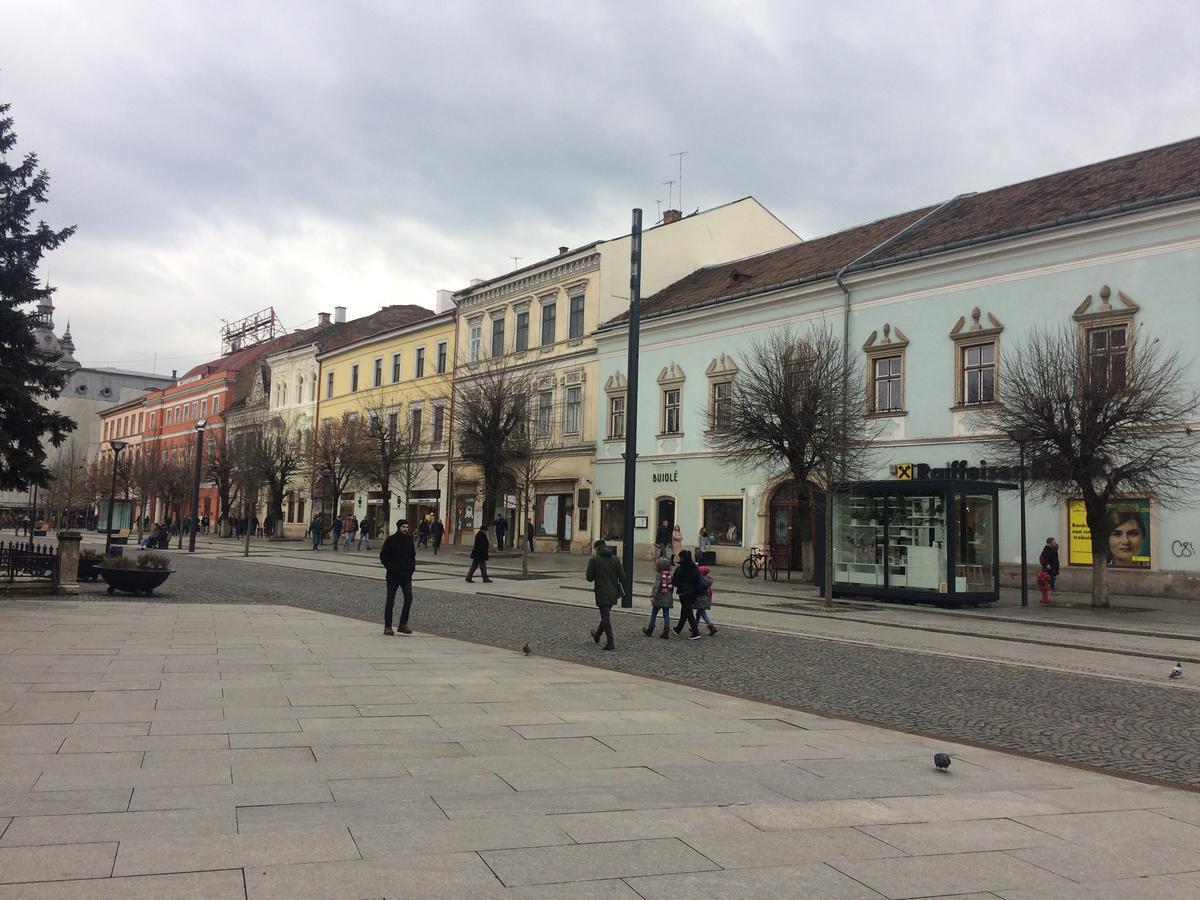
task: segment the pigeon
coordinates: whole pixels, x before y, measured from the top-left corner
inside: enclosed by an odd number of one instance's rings
[[[531,647],[527,641],[522,648],[523,653],[527,656],[531,653]]]
[[[1170,679],[1181,678],[1183,674],[1181,662],[1177,662],[1170,672],[1169,677]]]
[[[940,771],[947,771],[951,764],[951,759],[948,754],[941,752],[935,754],[934,761],[936,768]]]

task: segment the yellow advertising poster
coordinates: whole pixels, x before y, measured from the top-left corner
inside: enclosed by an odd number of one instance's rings
[[[1105,521],[1105,529],[1108,534],[1106,545],[1106,565],[1117,568],[1149,568],[1151,564],[1149,502],[1146,498],[1115,501],[1109,504]],[[1068,507],[1069,551],[1068,561],[1070,565],[1092,566],[1091,534],[1087,524],[1084,503],[1080,500],[1071,500]]]

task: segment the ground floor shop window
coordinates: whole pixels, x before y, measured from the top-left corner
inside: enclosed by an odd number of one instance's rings
[[[600,530],[599,538],[608,541],[620,541],[624,539],[624,500],[601,500]]]
[[[957,592],[988,592],[996,589],[995,552],[993,525],[995,518],[994,501],[990,496],[970,495],[958,495],[957,523],[959,531],[955,575]]]
[[[743,499],[707,499],[703,501],[703,527],[713,544],[722,545],[741,546],[743,542],[742,526],[743,518]]]
[[[557,538],[561,541],[568,542],[572,539],[574,528],[574,497],[571,493],[559,494],[537,494],[535,498],[535,536]]]

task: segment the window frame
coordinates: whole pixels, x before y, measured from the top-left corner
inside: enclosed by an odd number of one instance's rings
[[[540,347],[552,346],[556,341],[557,301],[554,299],[541,302]],[[549,332],[549,340],[546,339]]]
[[[734,379],[730,377],[712,380],[710,387],[710,399],[712,414],[712,419],[710,423],[710,430],[716,432],[728,431],[732,426],[732,419],[734,396]],[[721,388],[728,388],[728,396],[721,396]],[[727,410],[723,421],[721,412],[723,403]]]
[[[351,368],[350,387],[350,392],[353,393],[358,391],[359,379],[359,364],[352,364]]]
[[[468,360],[472,363],[476,363],[480,361],[482,357],[482,316],[467,321],[468,335]]]
[[[381,387],[383,383],[383,357],[373,358],[372,375],[372,387],[377,388]]]
[[[529,335],[530,313],[528,306],[517,311],[515,319],[515,343],[514,347],[515,351],[520,352],[529,350]]]
[[[553,389],[537,391],[537,406],[536,421],[537,437],[548,440],[552,435],[553,429]]]
[[[328,400],[334,398],[335,378],[335,370],[331,370],[327,371],[325,400]]]
[[[425,349],[424,345],[416,348],[415,352],[414,367],[414,378],[420,378],[424,377],[425,363]]]
[[[438,341],[436,347],[437,347],[436,356],[436,374],[446,374],[448,351],[448,341]]]
[[[616,393],[609,395],[609,402],[607,440],[622,440],[626,439],[627,415],[627,393]],[[620,420],[619,432],[616,426],[618,416]],[[621,408],[616,408],[619,403]]]
[[[506,323],[504,315],[493,315],[491,319],[490,354],[490,358],[496,358],[504,355],[505,351],[505,335]]]
[[[399,383],[402,377],[402,352],[395,352],[391,354],[392,374],[391,384]]]
[[[562,434],[567,435],[580,435],[582,431],[583,384],[568,385],[565,389],[562,423]]]
[[[444,440],[445,434],[445,413],[446,409],[445,405],[440,403],[433,406],[433,413],[431,425],[432,430],[431,437],[432,443],[436,446],[441,446]]]
[[[568,340],[583,339],[585,326],[585,315],[586,305],[584,293],[569,296],[568,327]]]
[[[885,322],[880,332],[873,331],[863,346],[866,358],[866,369],[865,414],[870,418],[892,418],[906,415],[906,383],[907,379],[906,352],[908,340],[900,329]],[[877,361],[898,359],[897,373],[887,373],[888,382],[895,378],[898,406],[879,410],[877,402]]]
[[[677,436],[682,434],[682,424],[681,417],[682,407],[681,403],[682,387],[678,384],[661,389],[661,401],[662,409],[660,434],[667,436]]]

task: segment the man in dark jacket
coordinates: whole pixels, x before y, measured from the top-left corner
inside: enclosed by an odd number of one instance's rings
[[[445,527],[440,519],[435,519],[430,526],[430,533],[432,541],[433,555],[437,555],[441,544],[445,534]]]
[[[508,528],[508,523],[502,512],[497,515],[495,522],[495,527],[497,542],[497,549],[503,552],[505,544],[505,538]]]
[[[660,527],[657,529],[655,541],[656,545],[656,555],[669,557],[671,556],[672,534],[672,530],[668,519],[664,519]]]
[[[610,613],[611,607],[617,603],[626,588],[624,570],[617,558],[614,550],[606,545],[603,540],[597,540],[594,545],[595,553],[589,561],[586,572],[586,579],[594,584],[595,603],[599,609],[600,617],[599,626],[590,633],[594,642],[598,644],[602,633],[606,638],[606,644],[603,649],[610,651],[615,649]]]
[[[1054,592],[1056,579],[1060,570],[1059,548],[1055,538],[1048,537],[1039,558],[1039,564],[1048,570],[1050,589]]]
[[[406,520],[401,519],[397,523],[397,531],[386,539],[380,552],[380,560],[385,567],[387,591],[384,615],[385,621],[385,635],[393,635],[392,623],[395,598],[398,587],[402,590],[404,599],[397,630],[402,635],[411,635],[413,631],[407,626],[412,602],[412,578],[415,571],[416,561],[415,547]]]
[[[472,562],[466,577],[468,583],[473,582],[473,576],[477,569],[482,572],[482,579],[486,584],[492,581],[488,576],[486,563],[489,557],[490,544],[486,525],[481,523],[475,537],[472,551],[470,555]]]

